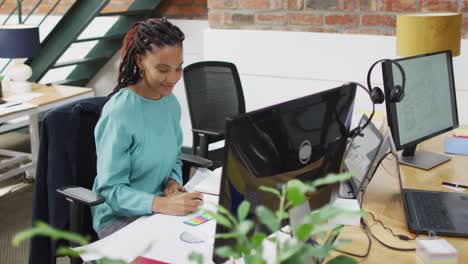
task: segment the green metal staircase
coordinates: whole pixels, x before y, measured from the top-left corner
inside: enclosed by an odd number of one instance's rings
[[[161,0],[135,0],[129,6],[127,11],[121,12],[101,13],[110,0],[76,0],[64,15],[60,21],[42,42],[40,55],[25,61],[33,70],[33,74],[29,81],[38,82],[49,70],[64,67],[76,65],[69,75],[62,80],[52,82],[56,84],[79,86],[85,86],[94,76],[118,50],[121,47],[124,36],[134,22],[145,19],[150,16],[160,4]],[[97,17],[117,17],[116,21],[111,27],[103,36],[78,39],[80,35],[91,23]],[[92,41],[97,43],[83,59],[73,60],[57,63],[61,56],[75,43],[91,42]]]

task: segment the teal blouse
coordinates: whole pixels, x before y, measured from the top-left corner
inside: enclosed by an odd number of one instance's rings
[[[106,103],[94,131],[95,135],[97,158],[97,175],[94,182],[93,190],[102,196],[106,198],[106,202],[92,208],[93,222],[93,228],[97,231],[121,216],[138,216],[151,214],[154,195],[162,195],[167,180],[171,178],[182,184],[181,162],[179,158],[182,142],[182,133],[180,124],[181,110],[176,97],[172,95],[156,100],[147,99],[124,87]]]

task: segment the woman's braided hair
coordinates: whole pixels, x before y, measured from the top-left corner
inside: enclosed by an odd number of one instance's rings
[[[175,46],[182,46],[182,43],[185,37],[183,32],[176,26],[171,23],[165,18],[152,18],[150,19],[133,24],[131,29],[125,36],[121,50],[121,59],[119,67],[119,72],[117,84],[109,97],[116,93],[121,89],[137,83],[141,77],[139,68],[136,63],[136,54],[144,55],[147,51],[151,51],[154,47]]]

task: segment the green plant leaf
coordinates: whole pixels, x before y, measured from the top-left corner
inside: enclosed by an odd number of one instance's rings
[[[344,226],[340,225],[332,229],[332,231],[330,232],[326,241],[323,245],[328,247],[333,248],[333,246],[336,246],[336,239],[338,236],[340,232]]]
[[[12,241],[13,246],[16,247],[22,242],[31,238],[35,236],[46,236],[51,238],[55,240],[62,239],[75,243],[79,245],[84,245],[88,244],[89,238],[81,236],[81,235],[53,228],[42,222],[37,222],[35,227],[21,232],[15,235]]]
[[[312,215],[316,224],[317,224],[321,223],[326,220],[329,220],[338,216],[361,216],[365,214],[366,214],[366,212],[359,210],[361,211],[353,211],[341,208],[335,207],[331,205],[327,205],[309,215],[308,219],[309,223],[312,221]]]
[[[254,255],[250,255],[244,256],[245,263],[248,264],[262,264],[266,263],[265,259],[264,261],[262,257],[256,254]]]
[[[342,173],[340,174],[330,174],[325,177],[321,178],[318,179],[308,184],[308,186],[315,188],[316,187],[333,184],[336,183],[345,181],[351,178],[353,176],[349,173]]]
[[[240,253],[240,255],[251,255],[251,248],[245,240],[242,239],[237,241],[237,244],[235,248],[236,252]]]
[[[102,258],[104,259],[97,260],[98,264],[126,264],[126,262],[124,261],[112,259],[106,258]]]
[[[358,262],[352,258],[347,256],[340,256],[336,257],[327,262],[329,264],[357,264]]]
[[[58,247],[56,251],[56,254],[60,256],[81,257],[80,256],[80,252],[83,252],[81,251],[77,251],[72,249],[68,247],[64,247],[60,246],[62,247]]]
[[[325,223],[327,224],[316,225],[314,231],[313,229],[310,233],[311,236],[318,235],[324,236],[324,235],[337,227],[335,224],[331,224]]]
[[[253,235],[251,240],[254,247],[260,247],[267,236],[266,234],[259,232],[260,233],[256,233]]]
[[[216,219],[217,224],[219,224],[225,227],[229,228],[233,228],[233,225],[227,218],[220,214],[216,214],[214,218]]]
[[[307,191],[307,186],[301,181],[294,179],[287,182],[286,193],[287,200],[291,203],[293,207],[302,204],[306,199],[305,195]]]
[[[203,264],[203,255],[197,252],[191,252],[189,256],[189,260],[192,262],[194,262],[198,264]]]
[[[231,233],[226,233],[216,234],[215,237],[218,238],[223,239],[236,238],[240,235],[239,234],[234,232],[229,232]]]
[[[310,224],[302,224],[297,228],[296,233],[297,239],[304,242],[305,241],[306,241],[310,238],[310,234],[311,232],[314,228],[314,226]]]
[[[241,222],[237,227],[238,232],[239,232],[244,235],[245,235],[252,229],[254,225],[253,221],[249,220],[248,220]]]
[[[335,217],[339,215],[343,215],[345,214],[345,210],[331,206],[332,205],[326,205],[318,210],[311,213],[308,217],[309,224],[313,221],[314,224],[321,224],[323,221],[328,220]]]
[[[306,190],[306,186],[304,182],[296,179],[291,179],[293,180],[289,180],[287,183],[286,189],[293,188],[297,188],[301,190]]]
[[[224,246],[217,248],[215,252],[216,254],[217,255],[221,257],[226,258],[232,257],[236,259],[240,257],[240,254],[231,248],[232,247],[227,246]]]
[[[281,196],[280,192],[276,189],[270,187],[264,186],[260,186],[260,188],[259,189],[265,192],[268,192],[273,194],[279,198],[281,198]]]
[[[330,249],[330,248],[319,246],[313,246],[309,244],[305,244],[305,248],[306,254],[307,256],[311,256],[324,258],[324,257],[328,256]]]
[[[275,232],[279,230],[280,224],[273,213],[270,210],[264,206],[259,205],[256,209],[256,214],[260,222],[266,226],[271,232]]]
[[[215,214],[220,215],[220,214],[222,215],[226,218],[230,220],[233,225],[237,224],[237,221],[227,209],[220,205],[218,205],[217,208],[217,213]]]
[[[245,200],[239,205],[238,210],[238,216],[239,222],[240,222],[244,221],[246,217],[249,212],[250,208],[250,203],[247,201]]]
[[[304,263],[303,259],[305,256],[305,248],[303,243],[293,243],[295,244],[287,245],[288,244],[283,245],[283,249],[280,256],[280,262],[283,263]]]
[[[278,212],[275,212],[276,217],[281,220],[286,219],[290,218],[289,217],[289,214],[286,212],[285,211],[281,212],[277,211]]]
[[[278,242],[277,241],[277,238],[274,236],[270,237],[267,237],[266,239],[271,242],[274,243]]]

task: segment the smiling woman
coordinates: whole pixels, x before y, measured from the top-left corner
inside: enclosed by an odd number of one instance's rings
[[[202,203],[203,196],[199,193],[187,193],[182,185],[180,153],[182,142],[182,133],[180,125],[181,109],[176,97],[172,93],[175,84],[180,80],[182,72],[183,56],[182,44],[184,36],[180,29],[164,19],[151,19],[134,24],[125,37],[122,48],[122,55],[119,71],[118,82],[104,108],[95,130],[97,161],[97,175],[94,183],[93,190],[106,198],[106,203],[93,207],[93,225],[100,239],[124,227],[140,216],[155,213],[161,213],[175,215],[184,215],[195,211]]]

